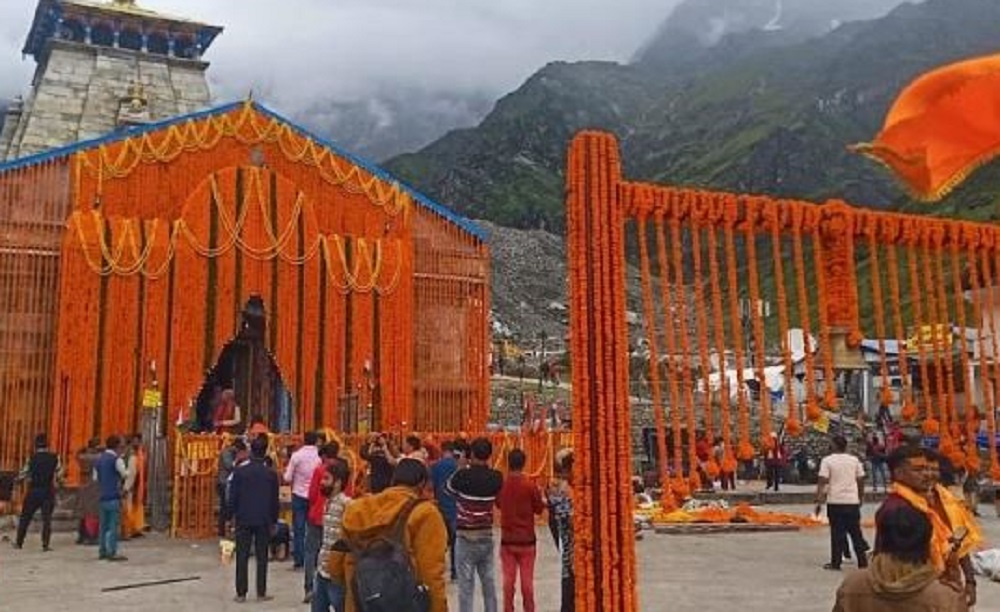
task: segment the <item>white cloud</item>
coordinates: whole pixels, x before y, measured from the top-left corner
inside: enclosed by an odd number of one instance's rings
[[[227,27],[205,58],[213,62],[211,75],[215,96],[222,100],[239,99],[252,88],[260,98],[291,113],[305,110],[321,99],[358,100],[389,91],[414,89],[457,93],[476,92],[496,95],[511,90],[547,61],[595,59],[627,60],[669,12],[676,0],[139,0],[141,6],[166,13],[195,18]],[[35,0],[3,0],[0,4],[0,97],[9,97],[26,89],[34,66],[33,59],[20,60],[20,50],[34,13]]]

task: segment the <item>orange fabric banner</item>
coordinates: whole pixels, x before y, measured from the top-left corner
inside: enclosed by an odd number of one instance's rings
[[[921,76],[904,89],[888,113],[882,130],[872,143],[855,145],[852,149],[875,159],[890,168],[916,198],[927,201],[938,201],[960,184],[975,170],[995,157],[1000,150],[1000,54],[963,61],[939,68]]]

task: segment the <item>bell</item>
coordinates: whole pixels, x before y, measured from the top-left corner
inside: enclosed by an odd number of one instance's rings
[[[850,348],[848,344],[849,330],[842,328],[831,328],[829,334],[829,340],[831,344],[831,354],[834,370],[865,370],[869,368],[869,364],[863,358],[860,348]]]

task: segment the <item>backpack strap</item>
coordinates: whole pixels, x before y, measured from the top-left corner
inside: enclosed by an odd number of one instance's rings
[[[405,528],[410,516],[417,506],[427,501],[418,497],[413,499],[409,500],[398,514],[392,529],[391,536],[392,541],[401,545],[405,544],[404,540]]]

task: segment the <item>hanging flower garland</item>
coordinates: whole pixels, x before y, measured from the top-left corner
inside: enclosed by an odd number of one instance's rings
[[[737,466],[732,444],[732,427],[730,406],[731,396],[730,383],[727,370],[725,327],[718,249],[716,228],[720,223],[724,214],[724,202],[717,196],[711,200],[710,224],[707,228],[711,293],[712,293],[712,308],[716,354],[719,362],[720,388],[721,431],[723,443],[723,451],[722,464],[718,466],[725,474],[735,473]],[[734,331],[732,335],[738,339],[738,334]]]
[[[372,204],[384,209],[387,214],[394,216],[405,210],[410,203],[410,195],[397,183],[387,181],[363,169],[351,160],[344,159],[330,149],[298,133],[292,126],[260,112],[250,100],[240,108],[218,115],[194,119],[153,132],[125,138],[121,141],[77,152],[77,181],[78,185],[83,173],[96,178],[100,195],[102,184],[106,181],[126,178],[142,164],[168,164],[187,151],[212,151],[224,140],[232,139],[244,145],[275,144],[289,161],[314,167],[328,184],[341,187],[350,193],[365,195]]]
[[[784,206],[795,206],[794,204],[773,202],[765,208],[765,218],[770,228],[772,251],[777,297],[779,331],[784,369],[784,383],[788,414],[784,429],[791,437],[798,437],[802,432],[802,425],[798,412],[799,408],[794,387],[794,367],[789,340],[789,321],[788,304],[784,272],[782,234],[784,228],[781,217],[781,211]]]
[[[793,257],[797,283],[797,298],[800,321],[800,326],[803,331],[805,359],[805,377],[806,385],[805,394],[807,419],[812,422],[819,420],[822,414],[815,392],[815,371],[814,348],[811,327],[811,317],[803,242],[803,230],[805,229],[807,210],[805,206],[796,206],[792,211]]]
[[[946,254],[943,242],[945,238],[945,229],[943,225],[939,225],[933,260],[935,266],[934,271],[936,275],[937,302],[940,313],[940,324],[943,328],[940,337],[942,356],[944,362],[947,393],[946,403],[949,424],[948,431],[952,440],[959,441],[961,433],[961,426],[959,422],[956,398],[955,374],[953,342],[953,321],[947,296],[947,280],[944,265]],[[956,454],[959,459],[955,466],[961,465],[964,458],[960,448]],[[961,333],[963,344],[965,331],[963,326]]]
[[[992,262],[989,257],[990,251],[983,248],[984,278],[983,286],[987,289],[987,306],[989,313],[993,369],[993,379],[996,384],[1000,384],[1000,353],[1000,339],[996,338],[1000,327],[996,323],[997,311],[1000,307],[1000,300],[995,299],[995,292],[1000,284],[1000,251],[995,240],[992,246]],[[996,408],[991,404],[991,410],[985,410],[988,440],[997,440]],[[991,477],[995,480],[1000,479],[1000,461],[998,461],[996,444],[988,444],[991,467]],[[993,399],[1000,400],[995,393]]]
[[[677,495],[688,492],[687,484],[683,477],[683,459],[681,413],[683,403],[682,392],[678,384],[678,378],[675,374],[675,363],[678,353],[678,343],[675,332],[677,323],[674,317],[674,295],[680,288],[680,295],[683,296],[683,288],[678,286],[676,282],[671,283],[670,261],[667,254],[663,213],[659,212],[655,219],[656,242],[661,284],[661,300],[664,312],[664,326],[668,355],[667,363],[670,400],[670,411],[673,445],[674,479],[670,485]],[[665,210],[667,201],[661,192],[656,197],[659,211]],[[680,484],[684,486],[679,490],[673,488]]]
[[[735,361],[737,384],[738,422],[738,433],[739,445],[737,451],[738,459],[744,461],[752,460],[756,453],[751,439],[749,405],[746,390],[744,374],[745,365],[742,341],[736,341],[734,345]],[[739,215],[739,203],[735,196],[725,195],[723,199],[723,213],[727,276],[727,285],[730,296],[739,296],[738,266],[735,243],[735,229]],[[731,298],[729,300],[729,316],[732,329],[742,331],[742,321],[740,316],[738,300]]]
[[[658,472],[661,486],[665,493],[664,497],[669,496],[669,476],[667,466],[668,462],[666,440],[666,430],[664,420],[664,408],[659,370],[660,356],[653,292],[650,259],[648,249],[648,232],[646,216],[639,216],[638,221],[638,238],[640,253],[640,262],[644,329],[649,351],[649,372],[652,394],[654,417],[657,440]]]
[[[965,397],[965,424],[966,446],[963,450],[965,457],[964,463],[969,470],[979,471],[979,461],[976,437],[978,432],[977,407],[971,399],[972,395],[973,383],[968,345],[965,291],[962,281],[960,258],[960,247],[962,242],[970,243],[976,238],[975,231],[965,235],[965,224],[953,226],[949,244],[949,260],[952,279],[952,289],[954,304],[960,335],[960,359],[963,375],[963,389]],[[956,418],[955,425],[959,425]]]
[[[690,220],[691,248],[693,259],[693,277],[692,281],[698,338],[698,350],[702,380],[704,384],[703,424],[706,438],[711,441],[715,436],[713,412],[713,394],[709,382],[711,369],[709,351],[707,309],[704,297],[704,276],[701,237],[703,221],[707,213],[707,202],[702,194],[691,194]],[[716,473],[719,469],[712,460],[709,465]]]
[[[670,219],[671,243],[675,285],[680,293],[676,304],[678,316],[680,320],[681,368],[681,374],[683,383],[686,424],[688,439],[687,447],[690,470],[688,478],[691,488],[695,490],[700,488],[700,479],[697,470],[693,469],[698,463],[695,445],[694,433],[696,429],[695,404],[689,362],[690,354],[690,339],[686,305],[687,299],[683,260],[683,243],[679,215],[688,210],[689,203],[686,194],[672,198],[672,205],[680,207]]]
[[[921,284],[918,270],[917,251],[915,242],[909,242],[907,246],[911,295],[911,302],[913,309],[916,332],[916,341],[922,387],[922,393],[925,409],[925,418],[923,424],[923,431],[928,435],[936,435],[940,428],[940,423],[934,417],[931,394],[926,390],[929,383],[928,369],[921,335],[921,331],[924,327],[925,323],[921,301]]]
[[[899,281],[900,275],[895,234],[887,243],[887,257],[888,267],[887,274],[889,281],[891,302],[895,334],[899,341],[899,364],[903,387],[903,403],[901,411],[901,418],[907,422],[913,422],[919,415],[914,396],[913,382],[910,371],[909,355],[905,340],[906,336],[902,313],[901,293]]]
[[[823,354],[824,368],[824,403],[828,409],[835,410],[839,407],[835,389],[835,378],[829,320],[829,296],[827,292],[826,272],[824,268],[824,252],[820,224],[818,221],[813,228],[813,247],[818,299],[818,315],[821,335],[820,346]]]
[[[879,253],[880,248],[878,230],[877,217],[871,216],[866,227],[868,242],[869,265],[871,272],[871,279],[875,328],[878,341],[880,360],[880,373],[882,389],[880,396],[880,404],[884,407],[891,406],[892,398],[885,338],[886,338],[884,303],[882,284],[882,270]]]
[[[762,316],[753,316],[754,368],[760,391],[760,405],[761,409],[760,426],[760,443],[762,448],[767,448],[773,444],[770,435],[772,431],[770,391],[766,385],[765,366],[765,330]],[[760,302],[759,268],[756,247],[756,227],[760,211],[760,201],[754,198],[748,198],[745,202],[746,218],[744,228],[748,260],[750,305],[755,309]]]

